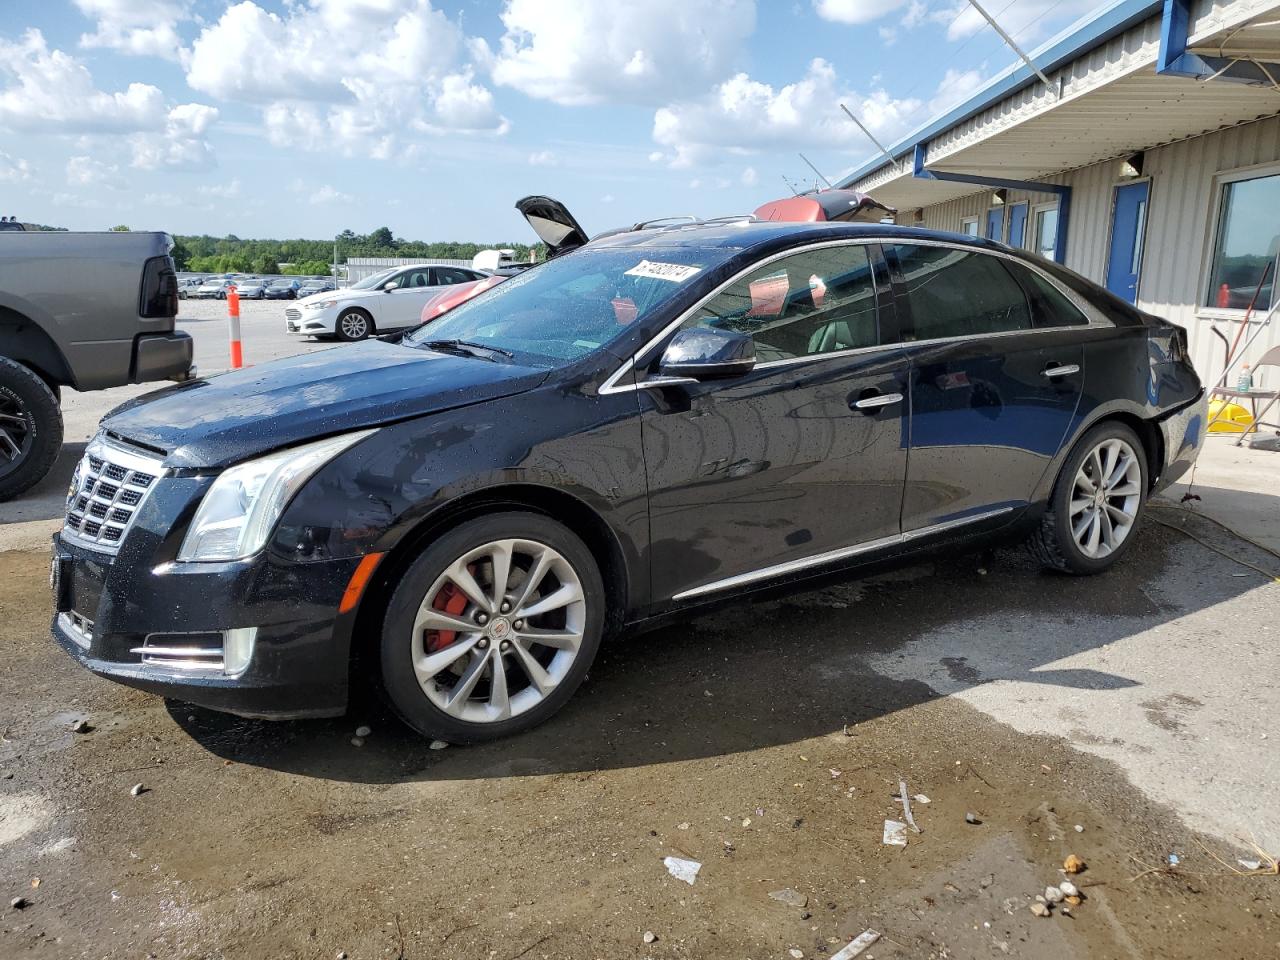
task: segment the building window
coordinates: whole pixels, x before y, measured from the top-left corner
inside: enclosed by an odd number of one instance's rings
[[[977,218],[969,218],[962,220],[961,231],[964,235],[971,237],[979,237],[979,222]]]
[[[1205,306],[1233,309],[1246,309],[1253,300],[1256,310],[1265,311],[1271,307],[1276,286],[1276,274],[1280,252],[1280,227],[1275,212],[1280,209],[1280,174],[1226,182],[1222,189],[1217,231]]]
[[[1037,208],[1035,213],[1034,222],[1034,251],[1039,255],[1050,260],[1054,260],[1056,253],[1056,243],[1058,224],[1058,210],[1056,205]]]

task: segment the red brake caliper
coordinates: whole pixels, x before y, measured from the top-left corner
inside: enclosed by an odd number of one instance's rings
[[[467,605],[467,597],[452,583],[446,583],[438,593],[432,604],[433,608],[457,617],[463,613]],[[456,631],[446,630],[431,630],[426,632],[425,639],[428,652],[436,652],[454,643],[458,635]]]

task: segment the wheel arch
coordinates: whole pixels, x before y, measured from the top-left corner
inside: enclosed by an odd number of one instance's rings
[[[451,500],[436,509],[401,537],[379,564],[355,611],[351,629],[351,656],[353,664],[376,655],[387,604],[402,575],[432,540],[472,519],[494,513],[519,510],[540,514],[562,523],[583,541],[597,561],[606,593],[605,636],[618,630],[624,621],[629,599],[628,574],[624,552],[616,534],[599,513],[581,499],[565,491],[529,483],[516,483],[476,491]]]
[[[51,336],[38,324],[22,313],[5,306],[0,306],[0,329],[4,334],[2,355],[21,364],[39,375],[57,396],[61,385],[74,386],[75,380],[70,367],[61,349]]]

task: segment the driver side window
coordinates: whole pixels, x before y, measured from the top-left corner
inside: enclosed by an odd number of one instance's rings
[[[731,284],[696,313],[686,326],[700,326],[748,334],[753,338],[759,362],[814,356],[879,344],[874,268],[865,245],[854,244],[822,248],[788,256],[763,266]]]

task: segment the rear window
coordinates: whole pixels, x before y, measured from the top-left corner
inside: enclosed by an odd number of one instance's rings
[[[1067,326],[1088,324],[1088,319],[1058,288],[1035,271],[1020,264],[1007,262],[1003,265],[1020,281],[1027,295],[1031,309],[1033,322],[1036,328]]]
[[[1031,329],[1032,321],[1027,297],[999,258],[990,255],[943,247],[909,244],[900,244],[886,249],[898,261],[910,310],[910,320],[903,339],[924,340],[981,335]]]

